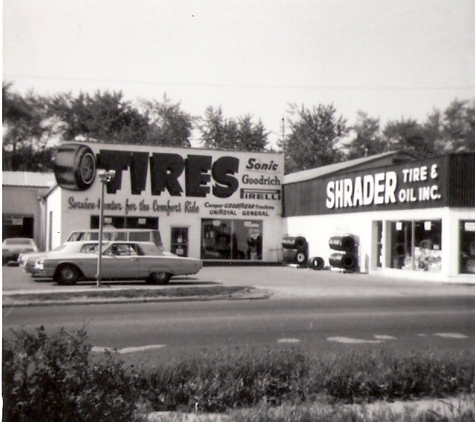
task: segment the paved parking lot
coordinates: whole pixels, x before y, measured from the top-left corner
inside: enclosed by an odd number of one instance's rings
[[[392,279],[365,274],[342,274],[326,270],[320,271],[277,266],[263,267],[216,266],[218,267],[204,267],[197,275],[189,277],[177,277],[172,279],[167,287],[197,286],[218,284],[229,285],[244,285],[271,290],[275,295],[317,297],[327,296],[340,297],[350,296],[361,297],[384,297],[405,296],[409,297],[432,296],[475,296],[475,285],[452,284]],[[95,288],[95,282],[80,283],[75,286],[59,286],[51,280],[34,279],[18,267],[3,267],[3,294],[23,292],[27,293],[64,290],[70,291]],[[142,281],[135,282],[108,282],[103,284],[114,288],[164,288],[160,286],[148,286]]]

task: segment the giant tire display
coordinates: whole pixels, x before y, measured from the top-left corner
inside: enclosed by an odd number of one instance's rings
[[[357,262],[355,255],[348,253],[335,253],[330,256],[329,262],[331,266],[336,268],[340,268],[346,270],[354,270],[356,266]]]
[[[79,191],[83,191],[89,189],[92,185],[95,179],[96,169],[96,163],[94,153],[88,146],[73,143],[63,145],[59,148],[55,158],[54,171],[57,183],[61,187],[68,190]]]
[[[294,237],[290,236],[284,236],[282,240],[282,247],[285,249],[300,249],[300,250],[305,248],[307,244],[305,237],[301,236]]]

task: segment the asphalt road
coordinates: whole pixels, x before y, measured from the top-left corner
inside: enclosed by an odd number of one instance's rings
[[[55,306],[41,307],[15,307],[3,309],[3,335],[7,338],[11,336],[11,329],[31,329],[43,325],[52,332],[62,326],[71,331],[85,326],[95,350],[101,350],[105,347],[118,349],[124,356],[151,361],[214,349],[231,348],[276,347],[290,344],[328,354],[341,349],[389,348],[404,350],[431,349],[435,352],[455,351],[475,348],[475,286],[460,286],[393,280],[383,280],[363,275],[342,274],[285,268],[241,267],[223,268],[207,267],[194,278],[177,280],[173,285],[211,283],[256,285],[274,292],[270,300],[227,301]],[[16,287],[28,291],[60,288],[50,281],[34,282],[28,277],[24,279],[19,268],[4,268],[4,291]],[[77,285],[73,289],[85,288]]]

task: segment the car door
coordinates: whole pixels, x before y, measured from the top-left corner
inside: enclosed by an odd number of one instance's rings
[[[101,272],[102,278],[117,279],[132,279],[138,277],[139,264],[137,251],[129,243],[113,242],[104,249],[102,257]]]

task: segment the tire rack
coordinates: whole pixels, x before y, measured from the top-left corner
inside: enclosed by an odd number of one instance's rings
[[[353,235],[347,234],[348,235],[336,236],[331,237],[329,241],[329,245],[333,252],[328,260],[333,270],[336,269],[346,273],[355,272],[358,270],[357,243],[355,238]]]
[[[284,250],[283,257],[283,265],[297,265],[301,268],[306,268],[309,254],[308,247],[308,243],[304,236],[299,236],[295,237],[289,236],[284,236],[282,242],[282,246]]]

